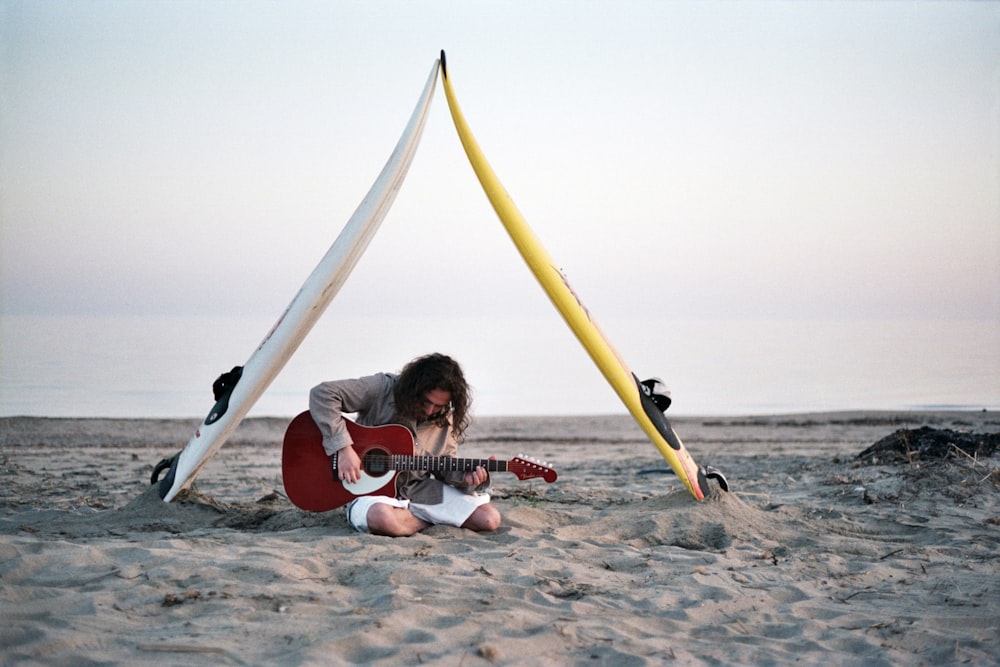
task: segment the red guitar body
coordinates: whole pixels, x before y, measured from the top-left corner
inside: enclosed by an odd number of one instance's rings
[[[360,495],[373,495],[396,496],[395,470],[381,475],[364,473],[358,488],[350,489],[337,479],[331,459],[322,447],[322,436],[309,412],[305,411],[293,419],[285,433],[282,455],[282,476],[287,496],[300,509],[318,512],[328,511],[344,505]],[[353,447],[363,461],[371,451],[412,455],[414,450],[413,437],[408,429],[400,425],[388,425],[376,427],[362,427],[349,420],[344,420],[354,442]]]

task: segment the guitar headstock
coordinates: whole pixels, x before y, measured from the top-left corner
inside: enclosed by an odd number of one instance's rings
[[[557,472],[545,463],[523,455],[519,455],[507,462],[507,471],[516,475],[519,480],[524,480],[542,477],[548,484],[557,480]]]

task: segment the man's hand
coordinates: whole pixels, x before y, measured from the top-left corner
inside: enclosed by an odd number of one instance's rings
[[[484,483],[489,479],[489,475],[486,469],[481,466],[477,466],[474,470],[466,473],[464,478],[465,488],[468,490],[474,489]],[[491,456],[489,460],[495,460],[497,456]]]
[[[357,483],[360,479],[362,468],[360,458],[352,446],[348,446],[341,449],[336,453],[337,459],[337,476],[339,480],[345,483]]]

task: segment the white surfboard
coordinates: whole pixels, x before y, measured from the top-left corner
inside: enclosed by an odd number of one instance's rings
[[[284,366],[344,283],[370,242],[400,189],[418,145],[427,117],[436,84],[439,64],[436,59],[419,100],[394,150],[378,177],[333,244],[303,285],[288,307],[241,369],[236,367],[217,390],[217,402],[184,449],[176,455],[161,462],[153,472],[152,483],[159,483],[159,496],[168,503],[183,489],[189,486],[204,465],[227,439]],[[160,472],[169,467],[166,477],[159,481]]]

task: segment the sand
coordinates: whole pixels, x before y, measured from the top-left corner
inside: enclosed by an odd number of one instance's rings
[[[494,475],[494,501],[503,516],[503,527],[488,535],[439,526],[407,539],[359,535],[349,528],[340,509],[318,515],[299,511],[283,496],[279,450],[286,419],[250,418],[203,471],[192,492],[171,504],[161,502],[147,479],[154,463],[187,443],[196,421],[0,418],[0,662],[5,665],[234,665],[381,664],[387,665],[998,664],[1000,650],[1000,458],[959,453],[939,459],[913,452],[904,460],[857,459],[864,449],[904,428],[927,427],[977,433],[1000,432],[1000,414],[984,412],[846,413],[740,418],[674,418],[675,426],[697,460],[724,470],[733,488],[697,504],[627,417],[477,419],[462,455],[511,457],[523,452],[549,461],[560,473],[556,483]]]

